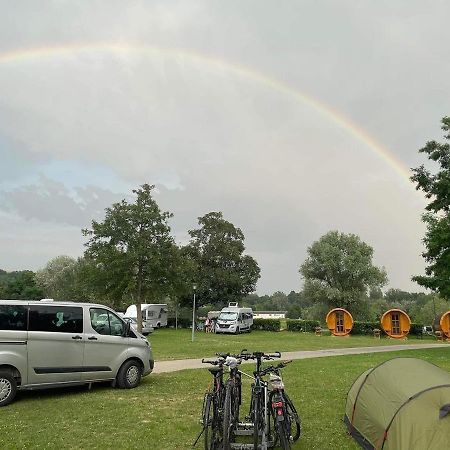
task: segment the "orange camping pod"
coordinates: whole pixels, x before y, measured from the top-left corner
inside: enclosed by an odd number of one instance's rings
[[[338,336],[344,336],[349,334],[352,330],[354,321],[352,316],[347,310],[340,308],[337,308],[330,310],[326,317],[326,322],[329,329],[333,335]]]
[[[439,316],[437,316],[433,325],[435,331],[440,331],[448,338],[450,338],[450,311],[448,311]]]
[[[391,309],[383,314],[381,321],[381,326],[385,333],[390,337],[399,339],[405,337],[409,332],[411,324],[411,321],[408,315],[403,311],[399,309]]]

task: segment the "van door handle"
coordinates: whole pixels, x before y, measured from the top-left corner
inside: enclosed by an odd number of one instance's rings
[[[95,340],[99,340],[94,336],[92,336],[87,339],[92,341]]]
[[[78,335],[74,336],[72,336],[72,339],[77,340],[81,340],[82,338],[82,336]]]

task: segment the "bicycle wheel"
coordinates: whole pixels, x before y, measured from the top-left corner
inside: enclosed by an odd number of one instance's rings
[[[294,442],[298,440],[301,434],[301,420],[299,416],[293,403],[287,394],[284,392],[283,397],[284,395],[286,412],[289,420],[290,430],[290,434]]]
[[[291,448],[289,435],[290,435],[288,420],[286,417],[284,420],[276,422],[277,432],[280,444],[280,447],[284,450],[290,450]]]
[[[234,425],[233,408],[233,402],[234,384],[231,380],[226,383],[226,390],[225,399],[223,407],[223,450],[230,450],[230,444],[232,441],[232,437]]]
[[[212,394],[207,394],[205,397],[203,412],[204,439],[204,444],[205,450],[215,450],[215,439],[216,439],[214,423],[214,405],[213,398]]]
[[[253,442],[254,450],[258,450],[259,435],[261,415],[262,414],[261,401],[261,394],[255,390],[254,390],[252,398],[253,407],[252,411],[253,431]]]

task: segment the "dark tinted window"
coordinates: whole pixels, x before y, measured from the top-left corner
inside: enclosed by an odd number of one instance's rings
[[[30,306],[29,325],[29,331],[42,331],[55,332],[78,333],[83,333],[83,311],[81,307],[40,305]]]
[[[20,305],[0,305],[0,330],[16,330],[27,331],[27,307]]]

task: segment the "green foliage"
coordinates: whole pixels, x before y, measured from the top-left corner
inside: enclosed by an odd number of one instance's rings
[[[40,287],[36,285],[35,273],[29,270],[8,272],[2,270],[0,273],[0,298],[4,299],[21,300],[34,300],[43,298],[44,294]]]
[[[421,323],[411,323],[411,326],[409,334],[412,335],[417,336],[421,336],[423,333],[423,324]]]
[[[152,196],[153,186],[145,184],[133,192],[136,196],[135,202],[131,204],[124,200],[106,209],[104,222],[92,221],[92,230],[83,230],[83,234],[89,238],[85,255],[89,265],[87,272],[91,283],[102,296],[118,307],[122,308],[131,303],[140,304],[146,301],[150,302],[159,300],[169,294],[173,294],[179,261],[179,252],[170,233],[168,221],[172,214],[161,211]],[[140,318],[140,308],[138,308],[138,322]]]
[[[246,295],[255,290],[256,283],[260,276],[260,270],[256,261],[250,255],[244,255],[244,236],[241,230],[225,220],[220,212],[211,212],[198,219],[200,228],[188,231],[191,238],[188,245],[183,249],[183,253],[194,265],[194,278],[197,285],[198,305],[209,303],[218,307],[227,305],[231,301],[239,301]]]
[[[179,328],[190,328],[192,323],[192,318],[180,317],[178,317],[177,322],[178,329]],[[170,317],[167,322],[169,327],[175,328],[176,322],[175,317]]]
[[[440,315],[450,310],[450,302],[442,298],[435,295],[430,295],[432,296],[427,296],[425,301],[420,303],[418,302],[412,305],[409,311],[407,311],[410,316],[415,322],[422,323],[425,325],[429,325],[433,324],[435,318]]]
[[[414,174],[411,179],[416,185],[416,190],[422,190],[429,201],[426,207],[426,213],[421,217],[427,228],[424,240],[426,251],[422,254],[427,264],[424,276],[416,276],[412,278],[420,285],[439,293],[445,298],[450,299],[450,146],[450,142],[439,143],[433,140],[428,142],[419,152],[426,154],[429,160],[438,165],[438,169],[435,173],[427,169],[423,165],[413,170]],[[450,139],[450,117],[443,117],[442,122],[442,130],[446,133],[444,137],[448,142]]]
[[[84,270],[84,262],[81,258],[77,260],[68,256],[58,256],[48,262],[47,265],[36,273],[36,283],[42,290],[47,298],[52,298],[56,300],[69,300],[73,301],[94,300],[88,291],[88,287],[85,283]]]
[[[377,329],[381,330],[381,325],[379,321],[375,322],[365,322],[355,321],[351,332],[352,335],[373,335],[373,329]]]
[[[304,332],[312,332],[320,325],[319,321],[315,320],[287,320],[287,330],[289,331]]]
[[[300,272],[304,279],[304,295],[318,302],[324,303],[332,307],[341,307],[355,311],[360,308],[370,289],[382,287],[387,281],[387,276],[385,270],[374,266],[372,262],[373,249],[354,234],[346,234],[331,230],[308,248],[308,257],[300,268]]]
[[[265,331],[280,331],[281,326],[281,322],[280,319],[254,319],[252,327],[252,329],[256,330]]]

